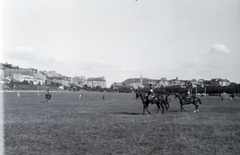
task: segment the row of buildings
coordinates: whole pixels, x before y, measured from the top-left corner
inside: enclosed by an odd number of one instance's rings
[[[17,82],[22,82],[26,81],[35,85],[46,85],[57,84],[63,86],[69,86],[72,84],[82,87],[85,85],[89,87],[95,87],[100,86],[98,87],[105,88],[106,86],[106,79],[104,76],[100,77],[92,77],[86,78],[83,76],[77,77],[79,76],[71,77],[65,76],[54,71],[40,71],[36,69],[32,68],[27,68],[29,69],[23,68],[19,68],[18,66],[14,66],[11,64],[5,64],[1,63],[0,66],[1,71],[2,69],[1,76],[1,81],[4,82],[8,82],[12,81]]]
[[[155,80],[151,79],[143,78],[142,76],[138,79],[137,79],[129,84],[130,86],[136,89],[139,88],[143,88],[149,85],[150,82],[154,87],[155,88],[161,88],[168,87],[179,86],[182,88],[195,88],[198,86],[204,87],[207,86],[228,86],[230,85],[230,81],[226,79],[218,78],[214,78],[210,80],[199,79],[199,80],[194,79],[190,80],[181,80],[177,78],[169,80],[166,79],[168,78],[161,78],[160,80],[156,79]],[[113,87],[117,87],[122,85],[122,83],[115,83],[114,82]]]
[[[98,86],[102,88],[106,88],[106,79],[104,76],[100,77],[92,77],[86,78],[83,76],[79,76],[71,77],[65,76],[54,71],[40,71],[36,69],[32,68],[24,69],[26,68],[19,68],[18,66],[14,66],[10,64],[4,63],[6,64],[0,63],[0,69],[2,70],[1,81],[8,82],[12,80],[16,82],[21,82],[26,81],[35,85],[48,85],[57,84],[63,86],[69,86],[72,84],[74,84],[81,87],[85,86],[92,87],[96,87]],[[138,88],[148,87],[148,83],[152,83],[155,88],[168,87],[175,86],[179,86],[183,88],[191,87],[193,88],[199,86],[230,86],[230,81],[226,79],[218,78],[214,78],[210,80],[199,79],[199,80],[194,79],[192,80],[181,80],[177,78],[169,80],[167,78],[155,79],[142,78],[142,74],[140,77],[127,83],[121,82],[116,82],[111,85],[111,87],[115,88],[128,86],[129,87],[137,89]]]

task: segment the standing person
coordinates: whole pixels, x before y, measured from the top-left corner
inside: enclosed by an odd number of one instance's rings
[[[80,93],[79,98],[80,99],[82,99],[82,93]]]
[[[230,96],[230,97],[231,102],[234,98],[235,96],[233,92]]]
[[[47,102],[50,102],[51,98],[51,95],[48,88],[47,91],[47,92],[45,96]]]

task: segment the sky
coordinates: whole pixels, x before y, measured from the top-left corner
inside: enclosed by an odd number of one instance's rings
[[[53,70],[63,75],[72,77],[77,76],[94,77],[105,76],[108,88],[114,82],[122,82],[129,78],[138,78],[141,76],[153,79],[167,78],[168,80],[178,78],[183,80],[200,79],[210,80],[214,78],[228,79],[232,82],[240,83],[240,0],[234,0],[119,0],[33,0],[2,0],[1,4],[2,24],[2,43],[1,62],[6,62],[24,68],[35,68],[39,70]]]

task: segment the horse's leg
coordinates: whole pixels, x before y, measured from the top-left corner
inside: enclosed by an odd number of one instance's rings
[[[158,108],[156,112],[157,114],[160,108],[159,103],[156,103],[156,104]]]
[[[198,108],[199,107],[197,103],[195,103],[195,108],[194,112],[198,112],[199,111]]]
[[[196,112],[197,107],[195,103],[192,104],[196,107],[195,108],[194,112]]]
[[[170,109],[169,108],[169,103],[166,101],[165,100],[166,106],[166,110]]]
[[[164,108],[162,103],[160,103],[160,105],[162,109],[162,114],[164,114]]]
[[[185,111],[187,111],[183,108],[182,106],[182,110]]]
[[[197,103],[200,103],[196,105],[198,105],[197,110],[198,113],[199,111],[199,109],[198,108],[201,103],[201,100],[199,99],[198,98]]]
[[[181,104],[181,112],[183,111],[187,111],[183,108],[183,104]]]
[[[182,105],[183,106],[181,102],[180,105],[180,111],[181,113],[183,109]]]
[[[143,104],[143,116],[145,113],[145,104]]]
[[[151,115],[151,114],[148,110],[148,105],[150,104],[146,104],[146,108],[145,106],[147,112]]]
[[[183,108],[183,102],[179,97],[180,105],[180,112],[182,112]]]
[[[167,102],[166,101],[167,105],[167,111],[169,108],[169,103]]]
[[[168,109],[167,106],[166,102],[164,100],[160,101],[163,102],[163,106],[164,105],[166,109]]]

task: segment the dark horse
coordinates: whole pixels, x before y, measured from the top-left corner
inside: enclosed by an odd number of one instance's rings
[[[161,106],[162,110],[162,114],[164,114],[164,109],[163,104],[164,100],[162,100],[160,96],[156,96],[153,98],[147,97],[149,96],[141,93],[138,93],[140,98],[141,98],[143,105],[143,114],[145,114],[145,110],[150,114],[151,114],[148,110],[149,103],[150,104],[156,104],[158,108],[159,109],[155,112],[157,113],[159,110]]]
[[[195,108],[194,112],[198,112],[199,111],[198,109],[199,105],[198,103],[202,104],[200,99],[199,98],[195,96],[191,96],[190,98],[186,98],[186,97],[177,93],[175,95],[175,99],[178,98],[179,98],[180,106],[180,111],[182,112],[183,109],[185,112],[185,108],[184,110],[183,105],[192,104],[196,107]]]

